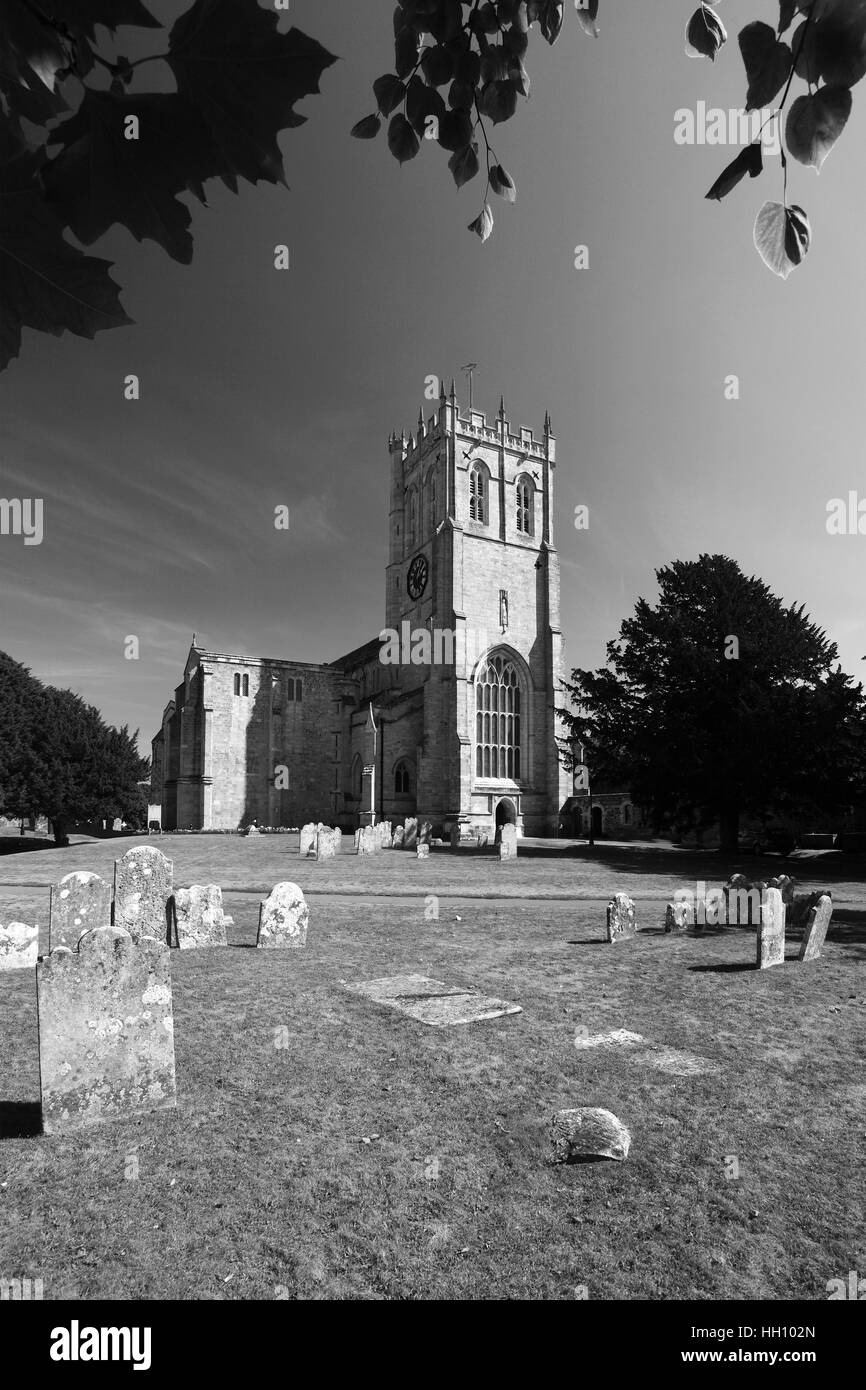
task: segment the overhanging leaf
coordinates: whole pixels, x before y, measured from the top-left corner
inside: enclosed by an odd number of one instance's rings
[[[494,221],[492,211],[488,203],[485,202],[484,206],[479,216],[470,223],[468,229],[476,234],[481,239],[482,243],[486,241],[492,232]]]
[[[852,95],[848,87],[823,87],[813,94],[799,96],[792,105],[787,118],[785,135],[788,149],[792,157],[801,163],[820,169],[845,127],[852,108]]]
[[[770,25],[755,21],[747,26],[739,33],[738,40],[747,75],[748,86],[746,110],[759,109],[770,104],[789,77],[792,65],[792,52],[787,44],[778,40],[775,32]]]
[[[811,230],[807,215],[802,209],[796,206],[789,208],[777,202],[766,202],[758,213],[754,229],[754,240],[756,248],[767,266],[785,280],[797,265],[801,263],[808,251],[811,240]]]
[[[756,141],[740,151],[736,157],[723,171],[706,195],[707,199],[721,201],[747,174],[754,179],[763,171],[763,156],[761,142]]]
[[[489,172],[490,185],[494,192],[512,204],[516,199],[516,186],[512,177],[502,165],[492,165]]]
[[[253,0],[197,0],[176,23],[170,33],[168,61],[177,82],[178,91],[199,113],[230,177],[242,177],[250,181],[285,182],[283,163],[276,136],[283,129],[298,126],[307,119],[293,110],[300,99],[318,92],[321,75],[335,60],[320,44],[294,28],[280,33],[278,13],[264,10]]]
[[[705,56],[714,61],[716,54],[727,40],[727,33],[721,21],[708,4],[701,4],[689,20],[686,31],[686,52],[688,56]]]
[[[112,263],[85,255],[63,239],[62,226],[38,189],[5,195],[0,201],[0,371],[19,353],[22,329],[26,327],[58,336],[65,331],[91,339],[97,331],[132,323],[120,305],[118,287],[108,273]]]
[[[453,153],[448,162],[448,166],[458,187],[462,186],[476,176],[479,170],[478,149],[477,142],[472,143],[464,149]]]
[[[414,158],[418,153],[420,146],[419,139],[410,123],[402,113],[398,113],[393,116],[388,128],[388,143],[390,151],[401,164]]]

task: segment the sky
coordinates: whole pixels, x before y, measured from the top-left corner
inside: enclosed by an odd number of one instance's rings
[[[484,191],[478,179],[456,190],[443,151],[430,141],[401,169],[383,143],[351,140],[348,129],[373,109],[372,80],[393,67],[390,0],[292,0],[289,20],[340,58],[299,108],[308,123],[281,136],[290,188],[209,185],[209,208],[195,204],[193,265],[176,265],[157,247],[116,228],[89,250],[110,260],[135,326],[98,334],[95,342],[25,333],[21,356],[0,378],[0,497],[44,498],[43,543],[0,536],[0,646],[44,681],[77,690],[112,722],[140,729],[145,753],[181,673],[192,634],[213,650],[315,662],[331,660],[378,634],[384,620],[390,430],[414,430],[428,375],[455,376],[462,406],[468,401],[462,365],[476,361],[475,406],[495,415],[502,393],[510,422],[539,431],[549,409],[557,442],[555,541],[560,554],[567,667],[596,667],[639,596],[654,599],[656,568],[720,551],[807,611],[837,644],[843,669],[863,680],[866,535],[828,535],[827,503],[853,491],[866,500],[862,412],[866,283],[862,265],[866,82],[855,88],[852,121],[820,174],[792,163],[788,196],[810,214],[814,241],[806,262],[785,283],[766,270],[752,244],[752,223],[763,201],[782,198],[779,159],[768,154],[762,178],[742,183],[721,205],[703,197],[735,149],[676,143],[677,111],[742,106],[745,86],[735,34],[749,20],[776,18],[776,0],[727,0],[720,11],[731,39],[714,64],[685,56],[683,31],[692,3],[603,3],[598,40],[583,34],[569,5],[561,38],[551,49],[533,29],[528,59],[532,96],[492,137],[498,157],[517,182],[517,202],[492,199],[496,227],[485,245],[467,231]],[[126,374],[141,377],[141,400],[124,400]],[[289,245],[291,270],[274,269],[275,244]],[[152,12],[169,19],[187,6],[154,0]],[[274,529],[274,507],[290,508],[290,530]],[[589,529],[574,530],[574,507],[589,506]],[[726,377],[739,377],[739,400],[725,399]],[[588,247],[588,267],[575,269],[575,246]],[[126,660],[129,636],[138,637],[139,660]]]

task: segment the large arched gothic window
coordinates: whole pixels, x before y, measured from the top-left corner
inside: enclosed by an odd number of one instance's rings
[[[529,536],[533,535],[534,509],[534,487],[530,479],[524,477],[519,479],[517,483],[516,496],[517,500],[516,517],[518,533]]]
[[[469,479],[470,519],[486,525],[488,521],[488,509],[487,476],[486,470],[481,464],[474,464],[470,471]]]
[[[478,777],[519,779],[521,775],[521,692],[519,679],[514,664],[502,654],[490,658],[479,671],[476,680],[476,773]]]
[[[397,763],[394,773],[394,790],[396,795],[400,796],[407,795],[411,795],[412,789],[412,782],[410,765],[404,758]]]
[[[425,480],[425,491],[427,515],[427,530],[431,534],[435,531],[437,510],[436,487],[436,477],[435,470],[430,469]]]

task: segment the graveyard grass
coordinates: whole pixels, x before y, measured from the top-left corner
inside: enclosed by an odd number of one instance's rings
[[[0,976],[2,1277],[43,1278],[46,1299],[505,1298],[675,1299],[824,1299],[827,1281],[866,1266],[858,1204],[857,1152],[866,1088],[855,1054],[862,1027],[866,912],[854,871],[832,884],[837,910],[821,960],[800,966],[792,933],[785,966],[755,972],[755,934],[742,928],[681,937],[661,934],[665,904],[675,886],[722,879],[718,864],[630,852],[507,861],[434,850],[427,862],[400,851],[305,865],[283,837],[240,840],[165,836],[160,847],[175,860],[175,884],[223,882],[233,947],[172,955],[178,1110],[48,1138],[31,1132],[40,1089],[33,972]],[[518,1015],[452,1028],[429,1028],[343,990],[341,983],[411,972],[521,1003]],[[0,920],[47,920],[47,881],[87,867],[110,877],[111,860],[133,842],[113,841],[0,859]],[[595,1105],[612,1110],[633,1134],[629,1160],[553,1166],[547,1129],[556,1110]],[[255,951],[259,893],[283,878],[301,883],[311,904],[308,943],[303,950]],[[618,1029],[699,1059],[705,1068],[683,1076],[663,1069],[665,1053],[574,1048],[575,1035]],[[605,903],[617,887],[637,898],[637,938],[611,945],[605,942]],[[794,868],[807,888],[825,886],[824,866]]]

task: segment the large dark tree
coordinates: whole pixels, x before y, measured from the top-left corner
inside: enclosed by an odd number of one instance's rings
[[[34,717],[43,689],[24,667],[4,653],[0,651],[0,814],[15,816],[27,814],[31,809],[26,787],[26,764],[32,736]]]
[[[607,667],[595,671],[575,670],[567,687],[575,708],[561,712],[573,738],[583,739],[595,779],[616,780],[658,824],[667,819],[720,823],[723,851],[736,850],[741,815],[800,814],[814,808],[832,810],[850,803],[866,788],[866,707],[862,689],[840,670],[836,646],[805,615],[803,606],[785,607],[759,578],[745,576],[735,561],[720,555],[703,555],[695,562],[675,562],[656,572],[661,595],[654,607],[641,598],[607,651]]]
[[[138,755],[135,737],[126,728],[116,729],[105,724],[97,710],[70,691],[45,687],[9,656],[0,651],[0,812],[15,816],[44,815],[50,818],[57,843],[65,843],[69,827],[78,822],[120,816],[141,820],[145,803],[139,783],[147,777],[149,762]]]
[[[98,711],[72,692],[48,687],[42,693],[31,749],[27,779],[32,808],[50,818],[56,842],[65,843],[70,826],[79,822],[138,813],[141,797],[137,783],[147,776],[148,762],[137,754],[135,739],[125,727],[119,730],[106,726]]]

